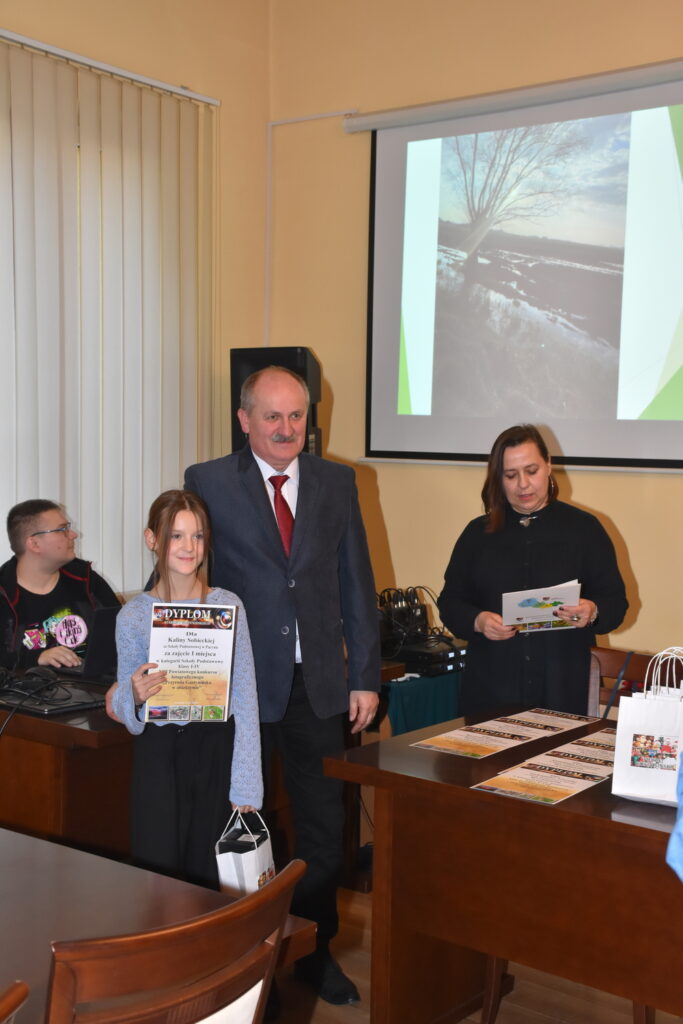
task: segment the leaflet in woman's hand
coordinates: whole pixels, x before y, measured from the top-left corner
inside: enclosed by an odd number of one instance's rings
[[[502,616],[504,624],[516,626],[519,631],[534,631],[561,628],[575,628],[573,624],[562,619],[555,617],[554,613],[557,608],[564,605],[575,606],[579,603],[581,586],[577,579],[562,584],[548,587],[544,589],[537,588],[521,591],[502,593]]]

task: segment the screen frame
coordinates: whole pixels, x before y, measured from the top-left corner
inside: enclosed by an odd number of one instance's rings
[[[495,113],[575,99],[583,99],[636,90],[649,85],[683,84],[683,61],[670,61],[581,78],[432,104],[374,114],[355,115],[347,119],[346,131],[371,131],[368,253],[366,382],[365,421],[365,459],[395,462],[454,463],[465,465],[487,463],[488,452],[440,452],[372,447],[372,429],[373,359],[374,355],[373,332],[376,251],[375,240],[378,131],[382,128],[428,124],[452,118],[468,118],[476,114]],[[558,450],[554,435],[539,424],[556,465],[606,469],[683,471],[683,458],[626,457],[567,454]]]

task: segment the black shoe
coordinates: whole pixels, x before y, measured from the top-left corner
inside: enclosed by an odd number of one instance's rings
[[[360,995],[354,983],[344,974],[339,965],[327,950],[314,953],[297,961],[295,965],[295,974],[297,978],[312,988],[321,999],[333,1005],[343,1005],[360,1001]]]
[[[277,1020],[281,1013],[281,1000],[275,979],[273,977],[267,999],[263,1018],[264,1022],[271,1022]]]

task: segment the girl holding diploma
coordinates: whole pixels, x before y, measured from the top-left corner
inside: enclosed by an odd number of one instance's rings
[[[208,587],[207,560],[210,547],[209,516],[204,502],[190,491],[172,490],[162,493],[151,506],[144,541],[155,557],[152,589],[137,596],[125,605],[117,618],[118,685],[112,696],[113,713],[135,737],[131,798],[131,854],[138,864],[218,889],[214,847],[233,808],[249,811],[261,806],[263,794],[258,710],[253,659],[245,611],[240,599],[230,591]],[[167,675],[148,659],[153,602],[234,605],[237,610],[228,722],[144,722],[145,703],[158,693]]]

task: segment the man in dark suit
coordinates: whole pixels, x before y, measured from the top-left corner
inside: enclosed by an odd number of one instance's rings
[[[242,387],[239,419],[249,444],[240,452],[187,469],[184,486],[202,496],[210,510],[213,534],[212,583],[235,591],[245,603],[256,667],[266,778],[273,749],[279,749],[296,832],[295,855],[307,861],[308,869],[294,896],[292,912],[318,922],[317,952],[297,963],[297,974],[326,1001],[340,1004],[358,1000],[358,991],[331,956],[328,944],[337,932],[336,887],[342,859],[343,806],[341,782],[323,777],[322,758],[343,748],[343,715],[348,714],[353,733],[363,730],[375,717],[380,683],[379,642],[373,577],[352,469],[303,453],[309,397],[304,380],[287,370],[273,366],[250,376]]]

